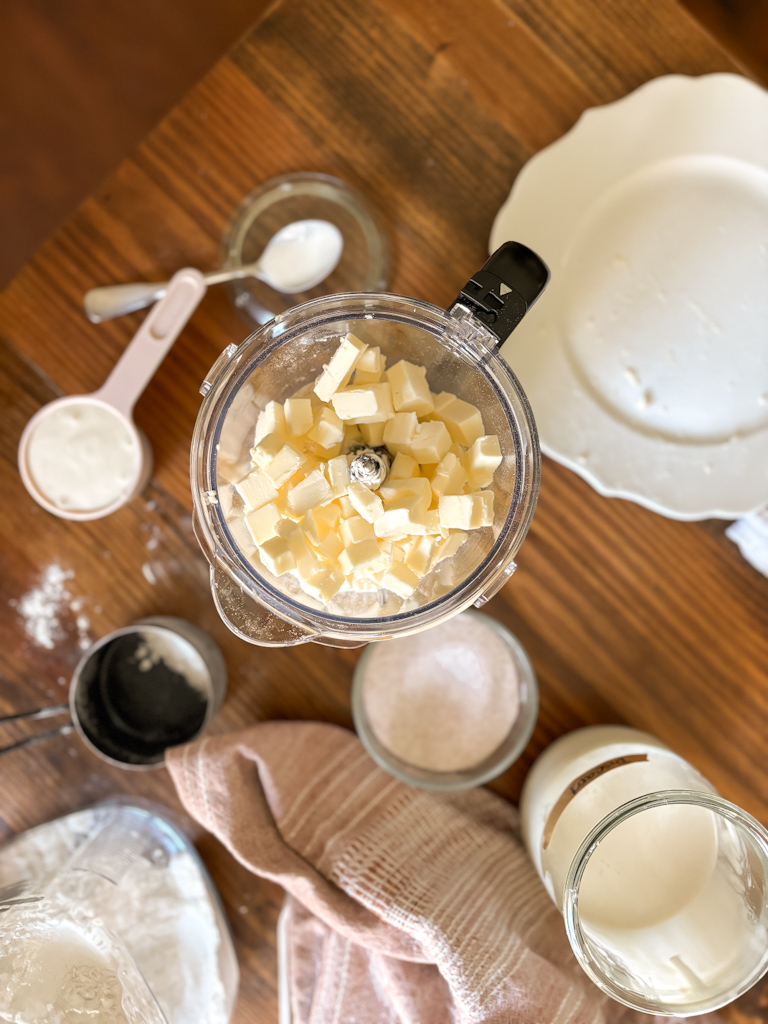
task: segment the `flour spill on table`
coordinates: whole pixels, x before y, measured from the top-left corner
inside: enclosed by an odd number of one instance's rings
[[[91,645],[89,617],[81,611],[87,601],[83,596],[73,597],[68,585],[75,577],[74,571],[66,569],[54,562],[45,567],[40,575],[39,583],[20,598],[8,602],[16,610],[23,621],[26,634],[38,646],[51,650],[60,642],[66,639],[67,633],[62,623],[62,616],[68,612],[75,617],[78,647],[83,651]]]

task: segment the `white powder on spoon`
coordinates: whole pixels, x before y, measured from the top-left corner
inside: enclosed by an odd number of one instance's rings
[[[455,771],[473,768],[494,752],[506,738],[520,711],[520,687],[517,665],[511,649],[493,625],[472,614],[461,614],[431,629],[403,638],[375,645],[367,659],[362,687],[364,711],[371,731],[387,750],[409,764],[432,771]]]

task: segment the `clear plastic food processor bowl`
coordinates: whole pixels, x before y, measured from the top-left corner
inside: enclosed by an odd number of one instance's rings
[[[196,424],[191,451],[191,475],[196,536],[210,564],[211,586],[217,609],[228,627],[246,641],[263,646],[284,646],[313,641],[333,646],[354,646],[424,630],[472,605],[482,606],[514,572],[514,558],[529,528],[538,495],[540,458],[536,428],[528,401],[512,371],[498,355],[498,346],[545,285],[548,271],[529,250],[517,245],[513,258],[538,261],[540,281],[529,271],[509,289],[510,274],[494,265],[505,245],[467,285],[449,312],[418,300],[384,294],[343,294],[310,301],[279,316],[238,345],[230,345],[212,368],[201,388],[204,399]],[[503,458],[493,478],[494,525],[470,531],[461,549],[422,578],[415,593],[405,600],[388,590],[341,591],[326,605],[305,594],[291,573],[275,578],[260,561],[242,520],[226,521],[233,500],[231,484],[248,473],[256,418],[270,401],[282,402],[316,379],[347,332],[382,350],[389,366],[402,359],[425,367],[432,392],[448,391],[480,409],[486,434],[497,434]]]

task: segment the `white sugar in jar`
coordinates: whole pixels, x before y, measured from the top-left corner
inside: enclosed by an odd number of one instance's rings
[[[84,519],[95,518],[123,504],[143,487],[151,467],[151,455],[145,441],[132,422],[108,404],[85,395],[56,401],[44,407],[28,424],[20,450],[23,454],[19,467],[30,492],[41,505],[66,518]]]
[[[513,763],[527,744],[536,721],[538,702],[535,674],[520,643],[492,618],[473,612],[465,612],[433,628],[406,637],[369,645],[358,663],[353,680],[352,701],[356,730],[369,752],[380,765],[400,779],[423,788],[449,790],[476,786],[499,774]]]
[[[729,1002],[754,983],[768,967],[768,832],[748,814],[719,797],[710,783],[686,761],[653,736],[622,726],[596,726],[571,732],[551,745],[537,760],[525,781],[521,802],[522,831],[533,863],[552,898],[564,914],[568,938],[583,968],[605,992],[629,1006],[650,1013],[686,1016],[708,1012]]]

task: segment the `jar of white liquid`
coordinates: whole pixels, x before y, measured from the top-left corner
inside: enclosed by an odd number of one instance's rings
[[[603,991],[625,1005],[650,1013],[692,1017],[728,1004],[755,983],[768,968],[768,833],[752,816],[718,796],[710,783],[662,742],[645,733],[621,726],[597,726],[574,731],[551,745],[538,759],[525,782],[521,803],[523,832],[530,856],[549,893],[564,915],[568,939],[583,969]]]

